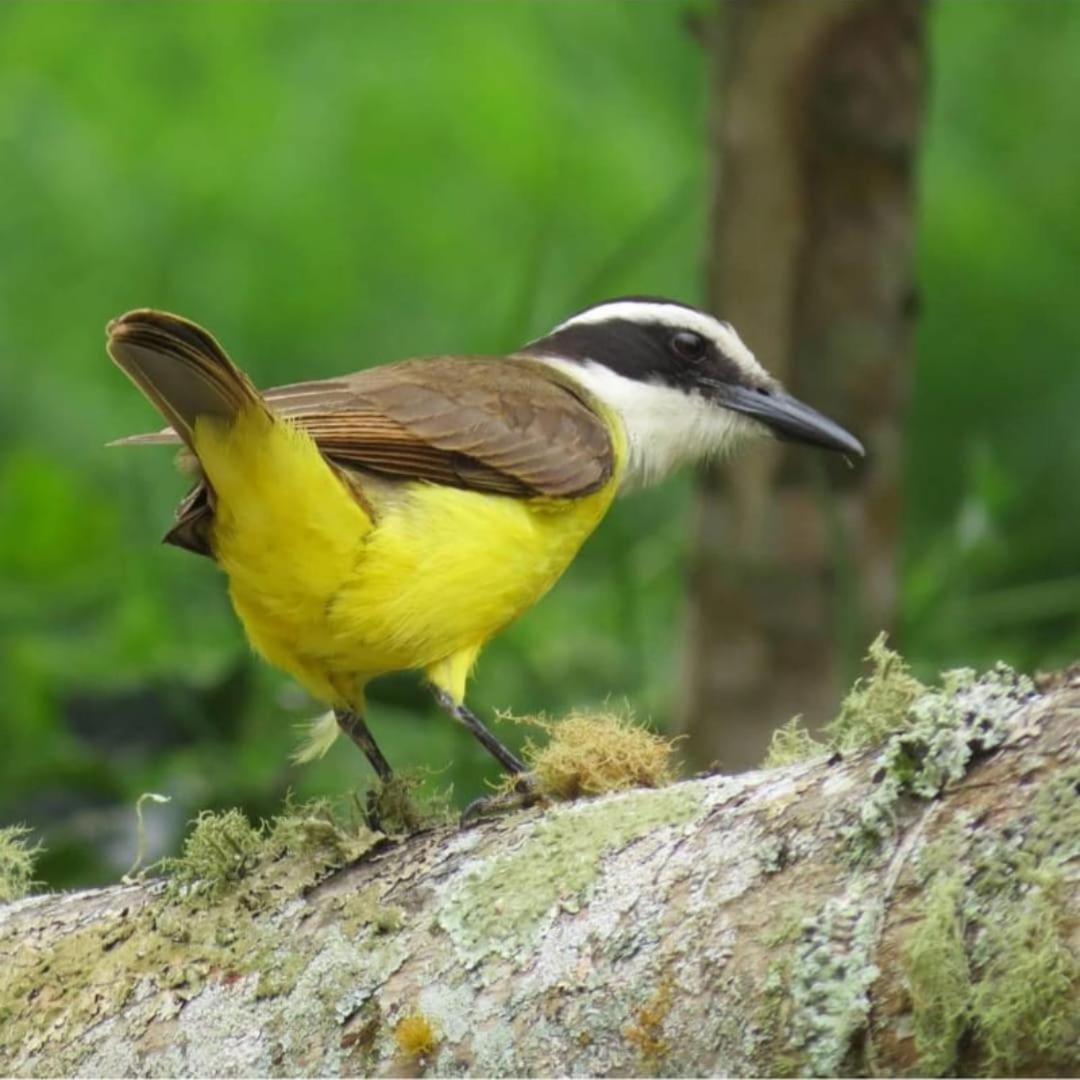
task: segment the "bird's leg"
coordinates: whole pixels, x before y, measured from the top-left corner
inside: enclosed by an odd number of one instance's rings
[[[433,687],[434,695],[439,705],[455,719],[464,725],[474,736],[503,767],[507,772],[516,775],[526,773],[526,767],[522,761],[498,740],[477,716],[462,703],[458,703],[445,691],[437,687]]]
[[[392,776],[392,769],[376,743],[362,716],[354,711],[340,709],[335,711],[335,717],[340,728],[364,753],[381,781],[388,781]]]
[[[379,778],[380,784],[385,785],[393,778],[392,769],[376,743],[362,716],[358,713],[351,710],[335,710],[335,717],[340,728],[364,753]],[[377,803],[377,791],[372,790],[368,792],[366,817],[368,826],[375,831],[381,831],[381,823]]]
[[[455,719],[464,725],[515,780],[512,790],[474,800],[462,813],[462,825],[472,825],[486,817],[532,806],[539,798],[531,777],[522,761],[498,740],[477,716],[463,704],[455,702],[448,693],[437,687],[433,687],[435,697],[439,705]]]

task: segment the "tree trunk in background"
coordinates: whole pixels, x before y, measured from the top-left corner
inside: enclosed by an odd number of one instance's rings
[[[737,769],[758,762],[772,729],[798,712],[813,726],[832,715],[843,676],[876,631],[890,626],[895,614],[903,424],[916,304],[913,265],[916,154],[925,78],[924,31],[928,7],[919,0],[757,0],[722,4],[724,23],[707,37],[714,68],[712,149],[716,172],[707,288],[710,307],[734,325],[758,358],[794,392],[859,435],[868,448],[868,461],[853,468],[804,447],[770,444],[743,455],[734,466],[705,474],[700,488],[689,594],[687,665],[682,715],[691,757]]]

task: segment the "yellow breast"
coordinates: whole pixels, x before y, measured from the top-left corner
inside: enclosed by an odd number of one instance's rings
[[[365,512],[305,434],[291,424],[250,411],[227,427],[200,419],[195,448],[216,495],[214,550],[229,578],[232,601],[255,648],[327,703],[361,706],[364,683],[376,675],[395,670],[426,669],[438,683],[460,699],[466,674],[483,644],[532,605],[554,584],[608,509],[617,487],[618,475],[601,490],[579,499],[524,500],[416,482],[373,486],[363,491],[372,513]]]

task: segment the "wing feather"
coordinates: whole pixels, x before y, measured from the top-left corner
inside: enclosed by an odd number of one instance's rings
[[[342,377],[277,387],[262,393],[271,410],[302,425],[332,462],[398,477],[517,497],[575,497],[597,490],[609,480],[614,470],[614,451],[606,425],[579,388],[544,365],[527,358],[443,357],[399,362]],[[170,428],[160,432],[117,440],[121,444],[179,442]]]
[[[265,394],[271,408],[301,424],[332,460],[398,476],[502,494],[572,497],[595,491],[611,478],[615,458],[606,426],[578,389],[543,365],[524,358],[436,357],[375,368],[339,379],[277,388]]]

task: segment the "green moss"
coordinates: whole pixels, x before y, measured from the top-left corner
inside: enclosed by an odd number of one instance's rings
[[[800,900],[790,904],[773,920],[772,929],[765,933],[762,939],[763,943],[770,949],[774,949],[783,944],[789,944],[797,940],[806,921],[808,913],[805,903]]]
[[[986,921],[975,952],[985,957],[978,982],[973,988],[970,1005],[976,1036],[983,1051],[985,1071],[990,1075],[1014,1074],[1018,1066],[1035,1059],[1063,1068],[1075,1063],[1080,1043],[1080,1017],[1077,1005],[1077,992],[1080,988],[1080,962],[1066,943],[1064,932],[1065,911],[1057,894],[1062,884],[1056,881],[1049,886],[1035,886],[1001,912],[1004,920]]]
[[[437,792],[424,798],[419,794],[426,778],[421,771],[394,773],[390,780],[377,782],[371,790],[368,800],[368,812],[378,820],[380,830],[390,836],[407,836],[422,830],[448,825],[456,821],[449,792]]]
[[[461,884],[443,900],[439,917],[441,925],[452,935],[467,963],[474,963],[493,951],[512,958],[533,936],[557,903],[574,908],[596,875],[604,855],[663,825],[682,825],[695,819],[704,809],[696,789],[675,787],[654,791],[643,791],[595,803],[581,803],[569,809],[553,812],[538,820],[522,844],[513,851],[490,858],[467,875]]]
[[[379,836],[360,822],[349,822],[336,815],[327,801],[319,800],[301,805],[287,804],[283,813],[256,826],[239,810],[233,809],[218,813],[205,811],[197,817],[178,857],[163,860],[158,866],[170,880],[172,887],[187,894],[205,892],[218,896],[249,878],[269,877],[278,892],[291,881],[295,887],[290,891],[312,884],[322,874],[357,859],[378,842]]]
[[[282,814],[255,827],[238,811],[199,815],[179,857],[162,865],[172,876],[141,905],[115,912],[86,928],[63,935],[46,947],[27,942],[14,975],[0,982],[0,1071],[20,1053],[48,1052],[51,1072],[77,1073],[82,1046],[68,1034],[108,1019],[126,1004],[139,986],[169,988],[180,1001],[195,995],[208,981],[258,974],[257,994],[265,998],[287,994],[314,959],[314,937],[297,933],[293,918],[277,918],[285,901],[302,895],[334,868],[353,860],[383,839],[363,826],[337,818],[325,802],[287,807]],[[382,912],[369,896],[365,901],[365,919],[355,918],[354,926],[391,927],[401,918],[397,911]]]
[[[216,893],[239,881],[257,865],[264,852],[265,838],[262,831],[254,826],[240,810],[231,809],[221,813],[203,811],[194,821],[192,830],[185,839],[180,856],[163,860],[160,867],[178,886],[190,885]]]
[[[1033,805],[1034,817],[1025,844],[1026,849],[1038,860],[1050,860],[1062,866],[1080,860],[1080,763],[1058,771],[1041,785]]]
[[[883,631],[869,647],[867,659],[872,669],[870,675],[857,680],[842,704],[840,714],[823,728],[828,747],[832,750],[847,753],[879,744],[888,736],[907,727],[910,722],[909,711],[926,689],[911,673],[902,657],[887,646],[887,635]]]
[[[1026,818],[993,831],[960,818],[919,856],[924,898],[904,951],[905,975],[912,1004],[919,1072],[926,1075],[952,1075],[959,1069],[978,1068],[990,1075],[1008,1074],[1037,1064],[1045,1071],[1064,1070],[1075,1062],[1080,1040],[1080,1017],[1074,1005],[1080,986],[1080,960],[1068,943],[1067,868],[1076,857],[1080,830],[1079,768],[1072,766],[1043,783]]]
[[[954,871],[936,876],[925,895],[921,921],[906,943],[903,956],[904,968],[913,1010],[919,1075],[946,1076],[954,1071],[959,1043],[967,1023],[971,986],[971,978],[965,943],[965,921],[962,910],[963,881]]]
[[[911,674],[902,656],[888,647],[886,634],[882,633],[870,644],[866,659],[871,668],[869,674],[858,679],[843,701],[839,714],[822,729],[823,739],[817,739],[802,725],[800,717],[795,717],[774,732],[763,765],[767,768],[783,766],[827,753],[849,753],[881,744],[886,738],[911,726],[911,708],[928,689]]]
[[[773,732],[763,764],[763,768],[776,768],[796,763],[817,756],[829,753],[830,749],[828,745],[815,739],[802,724],[801,716],[796,716]]]
[[[6,903],[22,898],[30,893],[34,885],[34,870],[37,856],[41,849],[40,845],[29,845],[26,839],[32,831],[26,826],[8,826],[0,829],[0,903]]]
[[[321,799],[298,805],[288,802],[283,813],[273,818],[263,830],[266,837],[265,857],[276,859],[289,855],[308,860],[313,870],[326,870],[345,865],[358,859],[378,842],[378,835],[365,825],[357,807],[349,818],[335,812],[329,801]]]
[[[768,1059],[756,1075],[780,1077],[789,1077],[797,1075],[800,1065],[798,1058],[790,1051],[788,1035],[792,1021],[793,1007],[790,989],[792,958],[786,953],[773,960],[770,964],[760,991],[760,1004],[756,1016],[756,1024],[763,1037],[764,1056]],[[801,918],[794,931],[801,929]],[[789,940],[785,934],[783,941]]]

